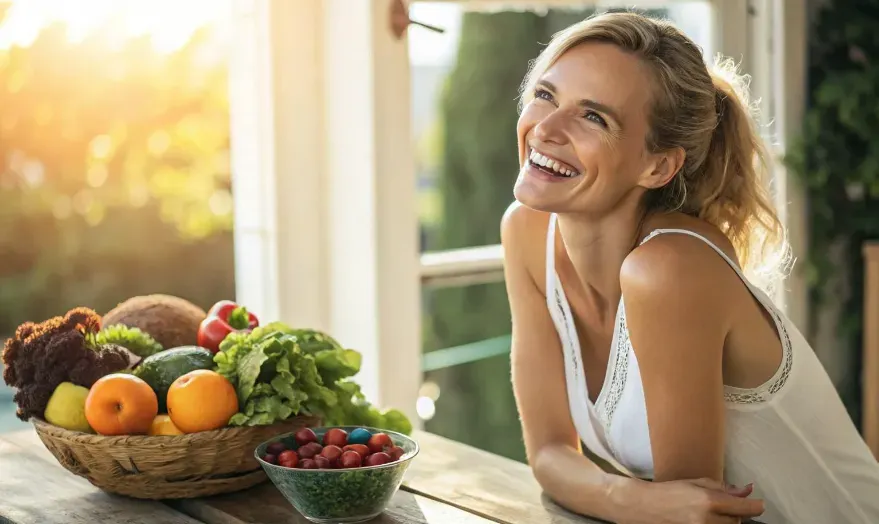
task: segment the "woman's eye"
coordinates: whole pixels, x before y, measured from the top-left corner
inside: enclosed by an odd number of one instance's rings
[[[599,124],[599,125],[606,126],[606,122],[599,114],[592,111],[587,111],[583,118],[585,118]]]
[[[541,89],[537,89],[534,94],[535,98],[541,98],[550,101],[554,100],[553,99],[552,95],[548,91]]]

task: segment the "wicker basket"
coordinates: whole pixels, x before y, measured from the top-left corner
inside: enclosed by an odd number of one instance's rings
[[[200,497],[242,490],[263,482],[267,478],[253,456],[255,448],[261,443],[281,433],[291,432],[303,427],[318,427],[322,421],[316,417],[296,416],[280,423],[268,426],[240,427],[228,427],[217,430],[174,436],[103,436],[66,430],[40,419],[32,420],[39,438],[65,469],[88,480],[104,491],[141,499],[175,499]]]

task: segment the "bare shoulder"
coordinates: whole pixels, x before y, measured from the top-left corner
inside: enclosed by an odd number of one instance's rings
[[[663,233],[655,236],[632,251],[624,261],[620,273],[620,284],[627,302],[634,300],[650,302],[679,302],[682,307],[710,306],[709,312],[716,313],[723,310],[723,306],[740,285],[739,278],[720,255],[704,241],[691,235],[675,233]],[[717,229],[703,221],[686,217],[650,229],[686,229],[708,239],[736,263],[735,251],[729,240]]]
[[[505,264],[525,269],[542,291],[545,272],[545,250],[550,214],[542,211],[534,210],[515,201],[507,209],[501,220],[501,240],[504,251]]]
[[[501,243],[515,245],[523,242],[527,244],[538,238],[544,238],[549,222],[550,214],[545,212],[536,210],[523,205],[516,200],[508,206],[501,220]]]

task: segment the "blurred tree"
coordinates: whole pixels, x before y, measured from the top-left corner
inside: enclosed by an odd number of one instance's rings
[[[0,223],[0,335],[9,333],[24,320],[41,320],[79,304],[102,311],[135,294],[162,292],[180,295],[204,306],[233,293],[232,212],[229,169],[229,133],[226,68],[223,42],[207,27],[170,55],[156,52],[147,37],[111,43],[100,28],[80,43],[71,43],[62,24],[46,27],[30,46],[0,50]]]

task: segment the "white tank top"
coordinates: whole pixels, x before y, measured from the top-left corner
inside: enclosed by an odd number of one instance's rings
[[[658,229],[649,234],[641,244],[659,234],[676,233],[692,236],[708,244],[729,264],[772,317],[782,343],[783,353],[782,364],[770,380],[755,389],[724,388],[727,423],[725,442],[725,481],[740,486],[754,482],[754,497],[765,500],[765,513],[757,520],[770,524],[879,524],[879,465],[852,422],[826,372],[808,343],[796,328],[774,305],[763,291],[750,283],[732,260],[708,239],[691,231],[676,229]],[[636,356],[629,339],[623,296],[619,303],[606,374],[600,393],[594,404],[589,399],[579,341],[571,310],[555,268],[555,239],[556,217],[553,213],[550,218],[547,242],[546,294],[548,307],[563,347],[569,408],[579,437],[589,450],[629,475],[652,480],[653,464],[643,388]]]

